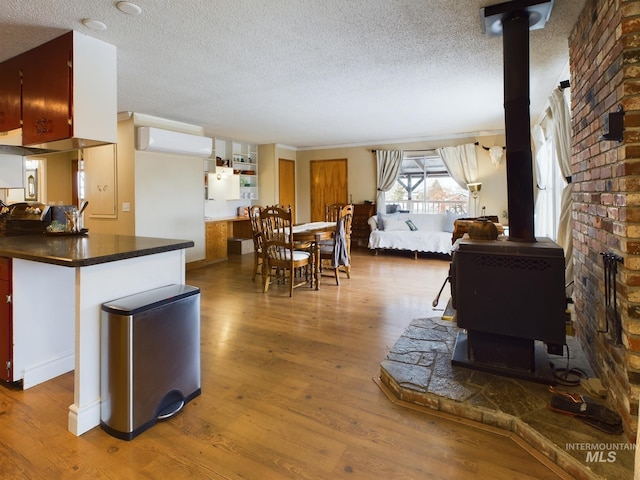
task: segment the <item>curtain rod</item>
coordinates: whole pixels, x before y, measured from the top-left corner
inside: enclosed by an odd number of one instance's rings
[[[407,152],[436,152],[436,148],[431,148],[433,149],[418,149],[410,150],[412,149],[404,150],[402,151]],[[372,153],[376,153],[377,151],[376,149],[372,149],[371,151]],[[479,146],[479,142],[475,141],[477,142],[474,142],[474,145]]]
[[[414,150],[403,150],[403,152],[435,152],[435,149],[416,149]],[[378,151],[374,149],[370,151],[373,153],[375,153]]]

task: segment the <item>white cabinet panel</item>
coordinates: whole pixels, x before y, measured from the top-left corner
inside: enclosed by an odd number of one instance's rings
[[[104,145],[106,146],[95,147],[83,150],[86,192],[86,198],[89,202],[89,213],[92,218],[117,218],[117,201],[116,194],[117,190],[116,179],[116,145]]]
[[[24,168],[25,163],[23,157],[19,155],[0,154],[0,188],[24,188],[25,171]]]

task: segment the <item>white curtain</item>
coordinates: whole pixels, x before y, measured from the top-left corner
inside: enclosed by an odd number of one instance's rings
[[[397,180],[401,167],[404,154],[402,150],[376,150],[377,172],[377,190],[376,209],[378,215],[386,213],[386,197],[385,192],[391,190]]]
[[[476,153],[476,145],[472,143],[459,146],[443,147],[436,150],[442,159],[447,170],[451,176],[463,189],[467,190],[467,184],[477,182],[478,172]],[[468,204],[467,211],[470,210]]]
[[[540,125],[535,125],[532,136],[534,141],[535,149],[535,163],[536,183],[535,208],[534,212],[535,216],[535,231],[534,233],[536,237],[547,237],[556,240],[556,224],[553,210],[554,202],[554,188],[552,162],[554,161],[553,156],[553,147],[552,142],[547,142],[545,136],[543,129]]]
[[[564,250],[565,256],[565,278],[567,285],[573,281],[573,260],[572,229],[571,214],[572,210],[571,161],[571,140],[572,136],[570,111],[562,90],[556,88],[549,99],[549,109],[552,117],[553,129],[553,139],[559,166],[563,176],[567,181],[562,193],[561,210],[558,227],[557,242]],[[573,290],[569,287],[569,294]]]

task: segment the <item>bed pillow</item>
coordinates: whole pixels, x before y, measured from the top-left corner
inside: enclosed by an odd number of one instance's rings
[[[405,222],[408,226],[411,231],[417,231],[418,229],[411,219],[407,219]]]
[[[385,224],[386,220],[391,221],[395,219],[397,221],[398,217],[398,213],[394,213],[396,214],[390,214],[386,215],[386,214],[377,215],[377,222],[378,230],[380,230],[384,231],[385,229]]]
[[[453,233],[454,229],[454,223],[456,219],[462,218],[465,214],[448,211],[446,213],[446,217],[443,230],[449,233]]]
[[[408,219],[412,220],[415,225],[419,230],[432,232],[433,231],[442,232],[444,228],[444,224],[446,219],[446,214],[418,214]]]
[[[383,219],[384,231],[408,231],[411,230],[404,219],[400,219],[396,216],[388,216]]]

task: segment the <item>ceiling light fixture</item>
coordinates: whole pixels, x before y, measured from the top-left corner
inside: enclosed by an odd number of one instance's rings
[[[137,15],[141,13],[142,11],[141,7],[133,3],[125,1],[121,1],[116,4],[117,8],[124,13],[128,14],[129,15]]]
[[[525,11],[528,15],[530,30],[542,29],[550,18],[550,14],[553,6],[554,0],[515,0],[481,8],[482,32],[490,36],[496,36],[501,35],[503,30],[502,21],[503,19],[513,13]]]
[[[108,26],[102,22],[99,21],[94,19],[87,18],[82,20],[82,24],[88,28],[92,29],[93,30],[105,30]]]

